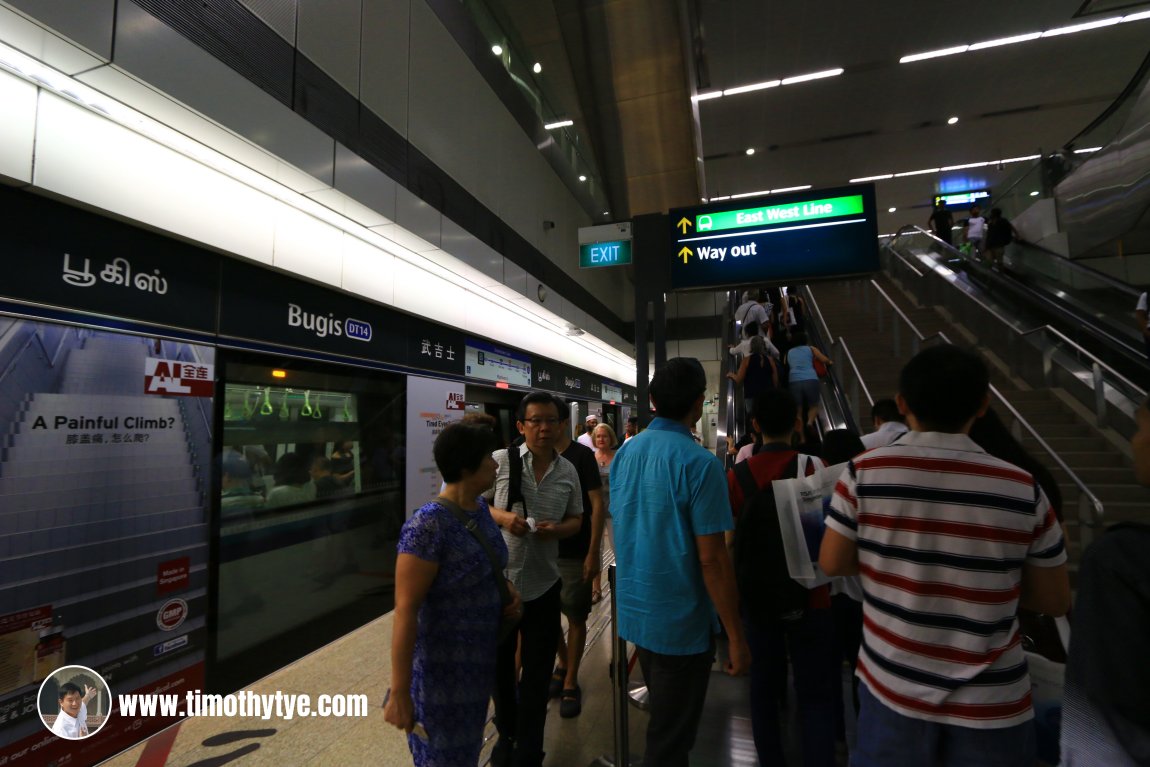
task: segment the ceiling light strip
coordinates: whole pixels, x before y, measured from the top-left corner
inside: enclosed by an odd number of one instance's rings
[[[786,78],[758,82],[717,91],[701,93],[692,96],[692,100],[697,102],[768,89],[838,76],[844,73],[844,68],[835,68]]]
[[[845,69],[839,68],[826,70],[809,74],[785,78],[781,81],[783,86],[832,77],[842,75]]]
[[[772,88],[780,86],[784,82],[780,80],[772,80],[723,90],[720,95],[728,96]]]
[[[1113,26],[1117,24],[1140,21],[1150,19],[1150,10],[1119,17],[1112,17],[1095,21],[1055,28],[1039,32],[1028,33],[963,45],[955,46],[926,52],[907,55],[900,58],[900,63],[908,63],[1019,43]]]
[[[98,113],[121,127],[219,173],[235,182],[255,190],[364,243],[440,278],[500,308],[520,314],[543,330],[562,334],[566,322],[525,311],[513,301],[497,300],[485,286],[420,253],[415,252],[374,230],[322,204],[224,153],[181,132],[140,110],[99,91],[48,66],[5,44],[0,44],[0,66]],[[618,364],[627,357],[604,342],[604,349],[598,353],[600,359]],[[443,251],[454,264],[467,265],[457,257]],[[347,289],[338,284],[330,283],[332,288]]]
[[[1013,44],[1030,41],[1042,37],[1042,32],[1031,33],[986,41],[969,45],[967,51],[973,51]]]
[[[1029,155],[984,162],[971,163],[916,170],[904,172],[883,174],[858,178],[850,179],[848,183],[859,183],[928,174],[933,173],[1009,164],[1037,160],[1041,158],[1040,154]],[[1077,150],[1082,153],[1094,151],[1098,151],[1101,147]]]
[[[554,122],[545,124],[544,127],[547,130],[551,130],[564,127],[573,126],[574,124],[573,120],[569,119],[565,119]]]

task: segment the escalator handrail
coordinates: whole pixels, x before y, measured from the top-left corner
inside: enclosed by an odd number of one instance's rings
[[[820,334],[822,340],[824,340],[829,344],[834,342],[833,337],[822,314],[820,307],[811,290],[807,287],[804,291],[804,299],[813,310],[814,316],[817,318],[818,326],[822,331]]]
[[[868,404],[873,406],[874,400],[856,363],[853,358],[846,340],[844,337],[840,336],[836,343],[841,347],[852,372],[858,381],[867,400]]]
[[[1101,326],[1092,321],[1092,317],[1087,313],[1074,312],[1061,303],[1047,297],[1040,291],[1020,280],[1013,283],[1017,289],[1027,291],[1036,302],[1043,304],[1051,312],[1062,315],[1069,323],[1082,325],[1089,333],[1099,338],[1102,342],[1141,357],[1141,349],[1128,343],[1129,339],[1115,335],[1109,331],[1113,326]],[[1103,273],[1064,258],[1053,252],[1032,243],[1021,243],[1020,247],[1034,249],[1055,258],[1063,259],[1070,268],[1101,282],[1107,283],[1110,287],[1135,297],[1139,295],[1134,288]],[[931,238],[940,246],[952,252],[970,265],[981,266],[957,249],[936,237],[933,233],[912,225],[906,225],[894,237],[904,234],[903,230]],[[921,278],[923,274],[888,243],[887,248],[906,266]],[[1020,332],[1024,334],[1040,330],[1043,325]],[[979,300],[978,304],[989,311],[993,311]]]
[[[1027,241],[1014,241],[1017,246],[1027,249],[1032,249],[1050,257],[1058,259],[1070,269],[1083,274],[1094,280],[1104,283],[1109,287],[1136,298],[1140,295],[1142,291],[1112,276],[1068,258],[1038,244]],[[903,234],[905,230],[915,230],[914,233],[926,235],[960,256],[963,256],[961,250],[940,240],[931,232],[916,225],[905,225],[899,229],[892,241]]]
[[[1107,120],[1124,105],[1126,101],[1138,92],[1145,80],[1150,74],[1150,53],[1148,53],[1131,79],[1123,90],[1104,111],[1063,146],[1067,149],[1073,149],[1080,139],[1095,130]]]
[[[1094,509],[1095,517],[1092,524],[1097,525],[1104,517],[1104,505],[1052,447],[1040,436],[1036,430],[992,383],[989,387],[991,392],[1007,409],[1036,441],[1042,449],[1048,453],[1087,499]],[[920,345],[925,346],[927,342],[936,339],[941,339],[944,343],[953,345],[952,341],[941,331],[926,338],[918,329],[894,303],[889,296],[875,281],[871,280],[871,284],[890,305],[906,322],[910,331],[919,339]]]
[[[1093,354],[1055,328],[1047,324],[1024,330],[1016,329],[1009,319],[987,304],[978,296],[968,293],[966,296],[1021,337],[1043,332],[1056,336],[1082,355],[1087,358],[1145,399],[1147,395],[1146,391]],[[893,307],[904,319],[909,324],[909,320],[893,303],[880,286],[872,280],[873,284]]]
[[[850,407],[850,403],[835,373],[828,372],[827,378],[839,415],[843,416],[842,421],[853,428],[856,433],[860,433],[860,414],[854,413]],[[816,321],[814,330],[818,341],[822,342],[829,351],[835,341],[823,316],[817,300],[809,286],[804,286],[803,297],[811,311]],[[853,367],[855,374],[862,384],[857,367]],[[821,412],[828,417],[830,423],[829,415],[825,406]],[[864,391],[867,389],[863,384]]]

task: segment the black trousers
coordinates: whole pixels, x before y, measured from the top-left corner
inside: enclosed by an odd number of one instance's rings
[[[523,616],[518,629],[498,647],[496,688],[494,697],[496,724],[501,740],[514,740],[516,744],[513,760],[514,767],[537,767],[542,764],[544,727],[546,719],[550,678],[561,628],[560,617],[561,581],[557,581],[550,589],[538,598],[523,603]],[[517,645],[520,641],[522,673],[517,683],[515,659]]]
[[[649,693],[649,717],[644,764],[653,767],[688,767],[690,751],[694,745],[703,708],[715,653],[713,644],[709,650],[701,654],[680,656],[659,654],[638,646],[638,658]]]

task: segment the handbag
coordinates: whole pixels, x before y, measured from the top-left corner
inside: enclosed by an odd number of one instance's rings
[[[502,573],[502,569],[490,542],[481,531],[477,522],[469,516],[458,504],[440,496],[435,500],[449,510],[472,535],[479,543],[488,557],[503,607],[507,606],[513,602],[507,580]],[[521,616],[511,617],[502,614],[499,627],[498,642],[501,644],[514,633],[520,621]]]
[[[812,346],[812,362],[813,368],[820,379],[826,377],[828,372],[826,364],[814,356],[814,351]]]

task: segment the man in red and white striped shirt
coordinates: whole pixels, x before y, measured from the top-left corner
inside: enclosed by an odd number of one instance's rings
[[[1019,639],[1018,606],[1053,615],[1065,614],[1070,598],[1062,531],[1041,488],[1029,473],[985,453],[966,434],[990,404],[987,366],[977,354],[952,346],[937,346],[916,355],[902,371],[897,402],[912,430],[889,446],[865,452],[851,462],[836,487],[819,559],[822,570],[833,575],[860,574],[864,595],[864,634],[858,662],[861,701],[857,749],[851,765],[961,765],[1030,767],[1036,758],[1029,676]]]

